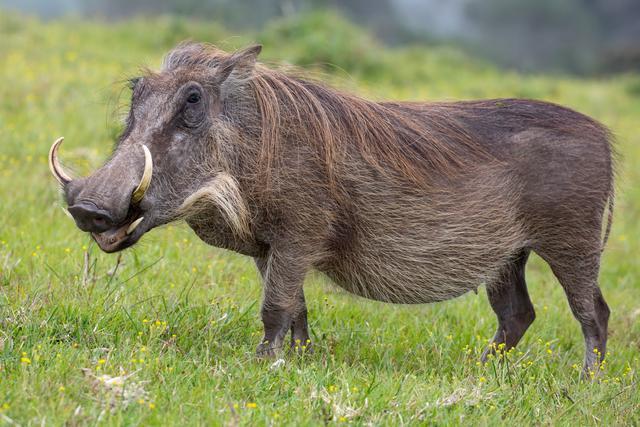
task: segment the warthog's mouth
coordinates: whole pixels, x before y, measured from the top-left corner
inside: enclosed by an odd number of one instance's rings
[[[139,216],[141,212],[137,211],[134,215],[129,215],[127,220],[120,225],[100,233],[91,232],[90,234],[104,252],[111,253],[123,250],[135,244],[142,236],[146,232],[145,228],[148,227],[143,216]]]

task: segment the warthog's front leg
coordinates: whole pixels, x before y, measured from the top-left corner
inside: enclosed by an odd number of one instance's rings
[[[291,349],[299,353],[302,353],[312,351],[311,341],[308,329],[307,314],[306,301],[305,303],[304,295],[301,288],[300,295],[300,302],[299,302],[301,309],[298,315],[294,319],[291,325]]]
[[[310,344],[307,323],[307,311],[303,291],[303,283],[307,270],[307,262],[293,258],[289,258],[284,254],[274,251],[266,258],[256,258],[255,260],[263,280],[264,292],[264,298],[261,313],[264,326],[264,338],[256,350],[259,357],[273,357],[283,348],[285,335],[291,328],[291,347],[298,346],[298,351]]]

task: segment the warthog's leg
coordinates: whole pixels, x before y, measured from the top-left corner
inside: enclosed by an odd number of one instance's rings
[[[299,353],[312,350],[310,336],[309,337],[307,318],[307,309],[303,291],[301,289],[300,294],[300,301],[299,303],[302,308],[298,315],[294,319],[291,325],[291,348]]]
[[[264,337],[257,349],[258,356],[265,357],[273,357],[283,348],[285,335],[291,330],[291,344],[294,348],[299,341],[299,351],[303,345],[308,346],[308,338],[307,311],[302,287],[307,268],[304,262],[287,261],[283,254],[272,252],[268,258],[256,258],[256,263],[263,279],[264,297],[261,313],[264,326]]]
[[[605,358],[610,310],[603,297],[597,281],[600,258],[600,247],[594,244],[592,248],[581,251],[577,249],[577,242],[573,241],[575,247],[562,251],[551,253],[542,251],[541,256],[548,262],[553,272],[563,287],[568,299],[571,310],[576,319],[580,322],[585,342],[584,373],[588,378],[597,374],[599,365]]]
[[[511,263],[504,268],[497,282],[486,287],[490,303],[498,319],[498,327],[492,342],[485,350],[482,356],[482,361],[486,362],[488,354],[494,354],[498,351],[507,351],[517,344],[535,318],[534,309],[529,297],[525,280],[525,267],[529,254],[529,250],[523,250]]]

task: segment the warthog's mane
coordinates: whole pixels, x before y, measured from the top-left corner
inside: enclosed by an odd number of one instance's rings
[[[375,102],[332,88],[297,71],[284,71],[257,64],[251,74],[244,79],[250,86],[260,119],[261,152],[258,165],[261,172],[268,176],[284,154],[283,141],[293,135],[298,142],[313,145],[324,166],[329,183],[341,174],[337,170],[350,147],[357,150],[367,162],[380,172],[401,177],[420,185],[429,185],[434,176],[449,176],[476,164],[481,158],[485,160],[490,156],[451,115],[447,108],[439,108],[439,104]],[[188,42],[179,45],[165,57],[163,69],[169,71],[185,67],[210,67],[215,70],[233,55],[206,44]]]

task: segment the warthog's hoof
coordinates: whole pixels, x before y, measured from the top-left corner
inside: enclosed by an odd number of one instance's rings
[[[490,347],[486,347],[481,356],[480,360],[482,364],[486,364],[489,358],[489,355],[495,355],[495,349],[494,349]]]
[[[490,358],[494,357],[500,361],[504,360],[504,358],[508,356],[509,352],[513,349],[513,347],[509,348],[504,343],[500,343],[492,342],[485,349],[481,357],[481,363],[486,364]]]
[[[481,362],[482,364],[486,364],[490,358],[491,357],[498,357],[499,353],[500,350],[497,350],[495,346],[491,345],[487,346],[489,347],[486,347],[481,356]]]
[[[279,355],[282,351],[282,343],[263,341],[258,346],[256,350],[256,356],[261,359],[272,359]]]

